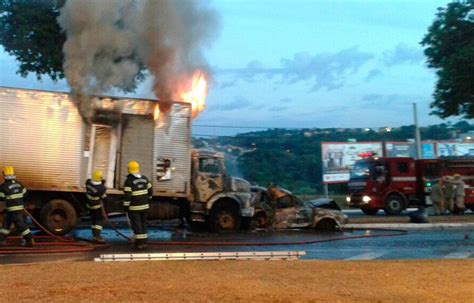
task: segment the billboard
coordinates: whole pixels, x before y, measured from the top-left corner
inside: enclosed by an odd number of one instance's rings
[[[437,157],[454,156],[474,156],[474,143],[468,143],[448,142],[438,142],[436,145],[436,153]]]
[[[409,157],[416,158],[416,146],[415,142],[385,142],[385,157]],[[421,148],[421,154],[423,159],[435,159],[435,154],[434,143],[427,142],[423,142]]]
[[[323,183],[340,183],[347,182],[349,179],[350,171],[355,161],[362,159],[361,155],[366,154],[373,154],[382,156],[383,154],[382,142],[357,142],[353,143],[341,142],[322,142],[321,146],[323,174]]]

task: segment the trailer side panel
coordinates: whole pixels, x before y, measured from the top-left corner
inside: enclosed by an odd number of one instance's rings
[[[190,104],[180,103],[175,103],[171,106],[169,114],[162,114],[155,122],[153,172],[153,187],[155,195],[174,197],[187,197],[190,192],[191,166],[191,108]],[[166,169],[166,163],[170,166]],[[165,174],[168,169],[169,175]]]
[[[75,191],[80,190],[82,154],[84,137],[84,124],[76,108],[69,99],[67,94],[4,88],[0,88],[0,166],[11,165],[15,166],[17,176],[28,189],[47,190]]]

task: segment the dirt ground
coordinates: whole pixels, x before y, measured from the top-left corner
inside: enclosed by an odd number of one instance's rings
[[[155,261],[103,263],[84,262],[17,265],[0,265],[0,297],[3,302],[33,301],[40,302],[106,302],[129,301],[178,302],[474,302],[474,260],[418,260],[413,261]]]

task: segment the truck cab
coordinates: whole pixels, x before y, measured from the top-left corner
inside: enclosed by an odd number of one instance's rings
[[[250,189],[250,183],[243,179],[226,175],[223,153],[209,150],[192,150],[191,185],[192,198],[190,200],[190,212],[189,216],[191,223],[196,222],[208,222],[211,229],[215,231],[233,231],[239,229],[243,220],[250,220],[254,214],[254,206],[253,195]]]

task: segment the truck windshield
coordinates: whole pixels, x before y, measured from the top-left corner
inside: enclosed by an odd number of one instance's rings
[[[370,163],[366,162],[356,162],[353,167],[350,173],[350,179],[353,180],[364,180],[368,178],[370,174]]]
[[[219,174],[223,174],[224,170],[223,162],[218,159],[210,158],[202,158],[200,159],[199,160],[199,171],[203,173]]]

